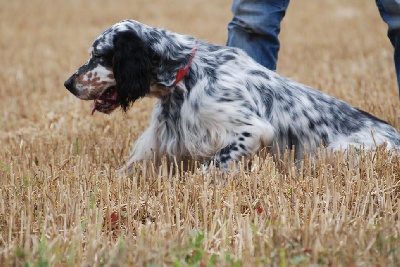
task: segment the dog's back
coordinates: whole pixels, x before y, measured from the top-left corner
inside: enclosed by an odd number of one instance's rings
[[[259,94],[265,94],[269,104],[273,107],[268,107],[270,121],[277,131],[274,146],[274,150],[296,147],[296,158],[302,158],[304,148],[308,153],[321,145],[333,150],[344,150],[349,145],[355,146],[359,148],[372,149],[376,146],[386,143],[388,149],[396,148],[400,149],[400,135],[397,130],[386,122],[366,112],[356,108],[340,100],[309,87],[279,76],[273,73],[268,73],[276,79],[275,83],[280,86],[266,86]]]

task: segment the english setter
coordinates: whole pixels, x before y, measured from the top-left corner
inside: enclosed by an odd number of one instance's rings
[[[125,112],[136,99],[149,96],[160,98],[152,114],[150,125],[136,142],[123,170],[127,170],[135,162],[147,159],[159,160],[165,155],[167,159],[180,161],[190,159],[202,162],[206,165],[211,162],[222,168],[228,168],[231,161],[236,161],[244,157],[249,157],[265,146],[273,155],[295,146],[295,159],[301,160],[305,152],[310,154],[320,145],[334,151],[345,149],[350,145],[360,148],[371,149],[383,144],[389,149],[399,150],[400,146],[400,133],[387,123],[342,101],[302,84],[297,83],[261,66],[240,49],[215,45],[184,35],[180,35],[164,29],[156,29],[132,20],[124,20],[107,29],[94,41],[89,61],[78,69],[64,84],[69,91],[82,100],[94,100],[92,114],[96,111],[110,113],[120,106]]]

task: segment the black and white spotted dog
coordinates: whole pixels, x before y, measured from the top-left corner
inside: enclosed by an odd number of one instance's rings
[[[215,45],[198,40],[193,37],[173,33],[167,30],[153,28],[132,20],[124,20],[103,32],[93,43],[89,61],[81,67],[65,82],[65,86],[69,91],[82,100],[95,100],[92,112],[99,111],[108,114],[120,106],[125,112],[136,99],[147,96],[156,96],[159,100],[153,112],[150,125],[137,141],[123,170],[128,168],[135,162],[147,159],[160,159],[164,156],[171,160],[194,159],[205,163],[214,162],[223,168],[228,168],[229,162],[250,156],[265,146],[274,154],[294,146],[296,159],[301,159],[305,152],[312,152],[318,147],[322,145],[333,151],[345,149],[350,145],[360,148],[373,149],[378,145],[386,144],[387,149],[399,150],[400,144],[400,135],[397,130],[385,122],[342,101],[306,86],[282,77],[258,64],[240,49]]]

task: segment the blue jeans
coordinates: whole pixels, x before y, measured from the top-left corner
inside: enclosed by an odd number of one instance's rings
[[[233,0],[232,9],[234,16],[228,27],[228,40],[227,45],[241,48],[247,52],[255,60],[269,69],[276,70],[276,65],[278,53],[280,46],[278,35],[280,31],[280,24],[285,14],[287,8],[289,4],[289,0]]]
[[[394,60],[399,90],[400,95],[400,0],[375,0],[382,18],[386,22],[388,26],[388,36],[394,48]]]
[[[280,30],[280,24],[285,14],[289,4],[289,0],[233,0],[232,7],[233,19],[228,25],[228,38],[227,45],[242,48],[253,58],[258,62],[269,69],[276,70],[277,61],[280,44],[278,37]],[[383,20],[388,24],[388,36],[394,47],[394,59],[400,95],[400,0],[375,0]]]

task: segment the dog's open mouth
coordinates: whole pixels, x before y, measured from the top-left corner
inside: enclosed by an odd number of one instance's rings
[[[93,115],[96,110],[100,112],[105,113],[107,114],[111,112],[119,106],[118,94],[115,86],[113,86],[108,88],[101,94],[99,98],[95,99],[91,113]]]

